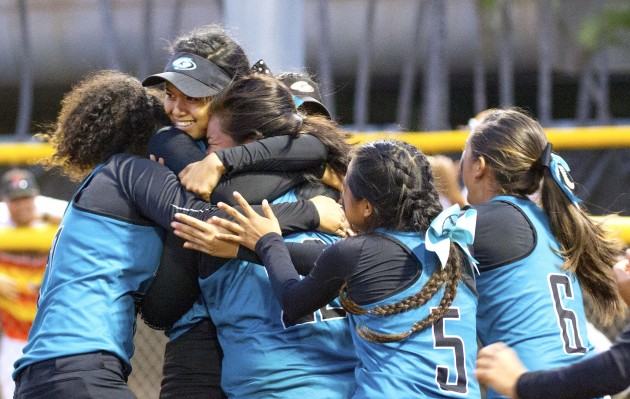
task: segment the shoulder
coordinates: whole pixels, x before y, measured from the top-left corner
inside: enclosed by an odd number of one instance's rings
[[[492,201],[474,206],[477,211],[477,222],[473,247],[475,259],[479,261],[480,271],[491,269],[516,261],[528,255],[534,248],[536,241],[536,233],[531,223],[525,214],[514,204],[502,201]]]
[[[334,243],[330,248],[340,261],[346,261],[354,263],[366,263],[380,262],[394,259],[405,258],[409,256],[405,246],[397,240],[379,233],[366,233],[356,236],[347,238]]]

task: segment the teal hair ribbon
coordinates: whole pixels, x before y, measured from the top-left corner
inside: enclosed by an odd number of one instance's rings
[[[575,185],[569,173],[570,169],[565,160],[556,154],[552,153],[552,145],[548,142],[543,151],[539,162],[543,166],[549,169],[554,180],[571,202],[576,206],[582,201],[573,193]]]
[[[449,255],[451,242],[459,246],[466,255],[476,271],[479,273],[475,265],[478,263],[473,257],[469,251],[468,247],[473,244],[477,217],[477,212],[474,208],[461,211],[459,205],[455,204],[442,212],[431,222],[430,226],[425,235],[425,245],[427,250],[436,253],[441,263],[443,269],[446,265]]]
[[[551,154],[551,159],[549,167],[554,180],[557,183],[564,193],[573,204],[577,206],[581,199],[576,196],[573,192],[575,185],[569,173],[570,169],[568,165],[563,158],[555,154]]]

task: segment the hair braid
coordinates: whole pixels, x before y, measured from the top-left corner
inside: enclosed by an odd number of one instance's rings
[[[421,331],[439,320],[448,312],[449,308],[456,296],[458,284],[461,277],[461,256],[458,250],[451,243],[451,250],[454,256],[449,257],[449,260],[444,270],[436,270],[420,292],[413,296],[408,297],[398,303],[381,307],[377,307],[368,312],[353,302],[353,305],[357,307],[352,309],[344,308],[349,312],[355,314],[369,314],[381,316],[388,316],[396,314],[422,306],[443,286],[445,287],[443,295],[438,306],[432,309],[427,317],[413,324],[410,330],[402,333],[394,334],[384,334],[375,332],[364,326],[357,327],[357,332],[362,338],[372,342],[396,342],[408,337],[413,333]],[[364,313],[356,313],[352,311],[358,309]]]

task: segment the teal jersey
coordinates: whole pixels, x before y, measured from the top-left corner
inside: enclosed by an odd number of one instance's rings
[[[224,353],[221,386],[229,398],[349,398],[355,392],[354,370],[357,360],[350,334],[348,320],[344,312],[336,301],[291,325],[285,324],[281,307],[274,295],[264,266],[238,260],[232,260],[208,277],[200,280],[203,296],[212,320],[216,325],[220,344]],[[303,232],[286,237],[286,241],[320,240],[330,244],[336,239],[332,236],[316,232]],[[285,202],[296,199],[291,193],[274,202]]]
[[[41,286],[37,313],[21,358],[16,361],[14,376],[26,366],[44,360],[102,350],[116,354],[131,371],[130,359],[134,351],[133,339],[135,330],[137,296],[145,292],[158,267],[163,243],[164,229],[157,225],[135,224],[83,210],[76,206],[73,200],[69,205],[56,234],[49,255],[47,269]],[[129,251],[131,245],[135,250]]]
[[[477,322],[479,340],[483,346],[496,342],[504,342],[515,350],[526,367],[531,370],[551,369],[577,362],[592,354],[593,347],[587,338],[586,318],[581,287],[575,275],[562,269],[564,259],[556,252],[559,248],[558,242],[552,234],[544,211],[531,200],[499,195],[491,200],[508,202],[516,206],[530,222],[535,232],[536,240],[534,250],[523,258],[481,273],[477,280],[479,299]],[[490,389],[487,398],[502,397]]]
[[[444,291],[443,287],[425,304],[409,311],[387,316],[369,315],[350,315],[352,338],[361,362],[356,369],[357,389],[355,398],[480,398],[480,388],[473,374],[477,351],[475,320],[477,302],[476,293],[464,281],[459,282],[456,297],[445,316],[433,325],[411,335],[401,341],[390,343],[374,343],[361,338],[356,331],[356,327],[366,327],[375,332],[387,334],[396,334],[409,331],[415,323],[427,317],[431,309],[438,306]],[[377,307],[396,303],[419,292],[430,277],[438,260],[433,253],[426,251],[423,238],[416,232],[396,232],[380,229],[376,231],[394,238],[413,254],[422,265],[422,269],[414,283],[398,293],[362,307],[367,310]]]

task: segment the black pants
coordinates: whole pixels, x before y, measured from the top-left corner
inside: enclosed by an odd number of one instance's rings
[[[186,398],[191,399],[220,399],[225,398],[220,386],[223,353],[219,344],[215,325],[208,319],[199,323],[181,336],[166,344],[162,383],[160,395],[160,399]]]
[[[136,397],[127,386],[128,371],[122,361],[113,354],[106,352],[94,352],[85,354],[66,356],[35,363],[27,366],[17,376],[14,399],[40,398],[53,399],[108,399],[112,398],[129,399],[135,399]]]

